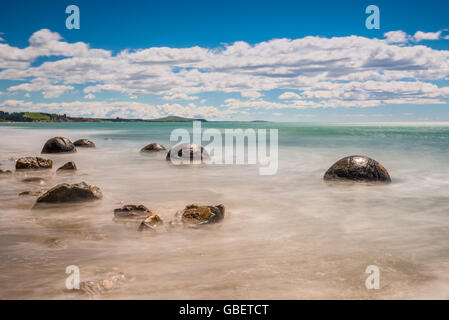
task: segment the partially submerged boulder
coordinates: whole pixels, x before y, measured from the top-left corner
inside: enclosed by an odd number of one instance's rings
[[[329,181],[344,181],[369,182],[379,182],[388,183],[392,181],[387,170],[378,162],[368,157],[364,156],[355,155],[353,156],[346,157],[338,161],[328,169],[324,176],[324,180]]]
[[[0,175],[9,175],[13,173],[9,170],[1,170],[0,168]]]
[[[89,185],[84,182],[79,183],[70,185],[70,184],[63,183],[56,186],[47,191],[36,200],[36,205],[43,203],[57,203],[80,202],[97,200],[102,198],[102,194],[99,188],[93,185]]]
[[[68,162],[63,165],[56,170],[60,172],[63,171],[73,171],[77,170],[77,168],[74,162],[73,161],[69,161],[71,162]]]
[[[185,225],[197,225],[218,223],[224,219],[225,209],[223,205],[211,206],[203,206],[192,204],[185,207],[182,211],[178,211],[175,216],[175,225],[181,223]]]
[[[140,152],[155,152],[166,151],[166,148],[162,145],[158,143],[151,143],[141,149]]]
[[[210,158],[208,154],[203,147],[193,143],[183,143],[175,146],[167,152],[166,160],[169,160],[173,162],[183,161],[183,163],[190,163],[193,161],[200,162],[204,161],[208,161]]]
[[[87,139],[79,139],[75,141],[74,144],[77,147],[94,148],[97,146],[91,141]]]
[[[46,180],[44,178],[38,177],[28,177],[24,179],[23,178],[22,182],[29,183],[41,184],[41,185],[46,183]]]
[[[55,137],[50,139],[45,143],[45,144],[41,152],[41,153],[45,154],[46,153],[71,153],[76,152],[76,150],[75,146],[68,138],[62,137]]]
[[[114,214],[115,218],[120,219],[140,219],[140,220],[148,218],[152,213],[148,208],[143,205],[126,205],[120,208],[114,209]]]
[[[23,158],[19,158],[16,162],[16,169],[48,169],[52,168],[52,160],[39,157],[21,157]]]
[[[164,226],[164,223],[162,219],[156,214],[151,214],[151,215],[141,222],[140,227],[139,225],[138,231],[144,231],[148,230],[151,231],[155,231],[162,230]]]

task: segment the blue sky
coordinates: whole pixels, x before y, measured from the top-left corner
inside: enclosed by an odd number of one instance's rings
[[[9,1],[2,1],[0,20],[0,109],[10,111],[38,110],[84,116],[152,118],[171,114],[229,120],[320,121],[362,122],[371,121],[449,121],[449,15],[448,1],[270,1]],[[365,26],[365,7],[375,3],[380,9],[380,30],[368,30]],[[75,3],[80,9],[80,30],[67,30],[65,7]]]

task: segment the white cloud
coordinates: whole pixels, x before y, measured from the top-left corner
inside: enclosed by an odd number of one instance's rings
[[[281,116],[284,114],[280,113],[272,113],[273,116]]]
[[[437,40],[439,39],[442,32],[443,31],[431,32],[427,32],[417,31],[414,35],[414,37],[415,41],[419,42],[423,40]]]
[[[302,98],[297,94],[292,92],[285,92],[279,96],[279,99],[286,99],[284,100],[293,99],[298,99]]]
[[[385,32],[384,36],[386,39],[387,43],[405,43],[409,41],[411,37],[404,32],[402,31],[391,31],[386,33]]]
[[[220,117],[254,108],[264,109],[343,107],[373,107],[388,104],[423,104],[446,103],[449,99],[449,88],[432,82],[449,78],[449,51],[435,49],[409,41],[411,37],[401,31],[392,31],[385,33],[385,39],[374,39],[356,36],[326,38],[313,36],[297,39],[276,39],[251,45],[244,42],[237,42],[217,48],[202,48],[198,46],[187,48],[153,47],[131,51],[126,50],[114,55],[110,51],[91,48],[84,42],[68,43],[57,33],[42,28],[29,38],[29,47],[18,48],[0,42],[0,80],[14,80],[20,83],[8,88],[7,92],[41,92],[47,98],[56,98],[64,94],[75,94],[75,85],[81,86],[85,99],[93,99],[98,92],[109,92],[120,93],[126,96],[129,105],[123,105],[124,112],[146,115],[146,108],[157,109],[161,115],[171,110],[186,114],[194,114],[197,109],[209,117],[214,114]],[[138,107],[132,100],[137,97],[152,96],[168,101],[181,102],[157,106]],[[84,102],[78,107],[71,107],[75,112],[101,113],[102,108],[118,114],[118,105],[100,105],[100,110],[92,110],[96,105]],[[205,93],[221,93],[225,100],[224,104],[208,107],[202,105],[206,103],[201,95]],[[415,41],[440,37],[442,32],[428,33],[417,31],[414,36]],[[263,101],[269,90],[282,90],[278,101]],[[47,61],[37,65],[31,65],[37,57],[58,57],[57,61]],[[238,93],[245,101],[228,98]],[[201,107],[190,102],[200,100]]]

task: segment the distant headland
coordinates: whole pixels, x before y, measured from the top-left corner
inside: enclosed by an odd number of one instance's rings
[[[177,116],[169,116],[161,118],[151,119],[125,119],[117,117],[115,118],[95,118],[73,117],[68,116],[64,115],[54,114],[39,112],[15,112],[11,113],[2,111],[0,111],[0,122],[190,122],[195,121],[208,122],[204,119],[198,119],[181,117]]]

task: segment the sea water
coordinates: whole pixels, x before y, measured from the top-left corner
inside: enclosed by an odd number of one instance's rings
[[[124,272],[127,280],[123,285],[93,298],[102,299],[333,299],[449,298],[449,279],[447,275],[449,264],[449,125],[442,123],[421,124],[328,124],[210,122],[202,124],[203,128],[232,129],[279,129],[278,171],[273,175],[260,175],[258,165],[210,165],[176,166],[165,160],[165,154],[153,155],[143,154],[138,151],[148,143],[157,142],[169,147],[176,144],[168,139],[175,128],[192,129],[191,123],[36,123],[0,125],[0,169],[14,171],[15,159],[25,156],[41,156],[54,160],[53,170],[18,172],[0,178],[0,299],[68,299],[91,298],[66,290],[67,266],[79,266],[81,281],[101,279],[111,272]],[[144,204],[168,223],[176,212],[191,203],[226,206],[226,216],[222,223],[195,229],[190,228],[155,234],[138,232],[136,224],[113,221],[113,210],[126,204]],[[382,163],[392,176],[392,183],[387,185],[347,184],[330,186],[321,179],[326,170],[340,158],[355,154],[366,155]],[[32,210],[36,196],[19,196],[19,192],[46,190],[59,183],[77,183],[82,181],[98,186],[103,194],[103,199],[95,202],[60,206],[43,210]],[[55,136],[64,136],[72,140],[86,138],[96,142],[96,149],[78,149],[78,153],[39,155],[45,140]],[[366,285],[367,266],[379,267],[380,288],[369,290]],[[68,161],[74,161],[79,169],[75,173],[57,174],[55,169]],[[24,183],[23,178],[34,176],[45,178],[44,184]]]

